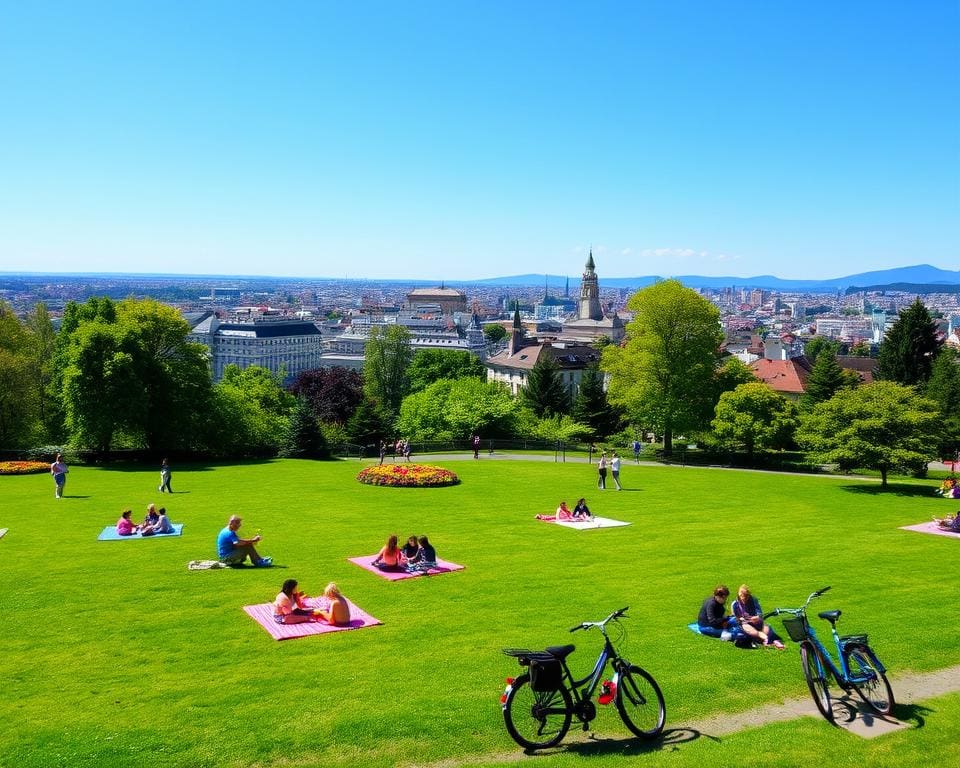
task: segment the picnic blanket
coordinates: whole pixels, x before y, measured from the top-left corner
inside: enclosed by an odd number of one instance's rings
[[[724,629],[722,634],[719,638],[715,636],[706,634],[701,631],[698,622],[693,622],[687,625],[688,629],[699,635],[713,639],[719,639],[725,641],[736,641],[739,639],[746,639],[747,635],[738,627]]]
[[[553,519],[548,519],[538,518],[543,522],[554,523],[561,526],[582,530],[626,526],[631,524],[629,522],[621,521],[598,516],[594,516],[591,520],[582,520],[560,521]]]
[[[2,538],[7,533],[9,529],[7,528],[3,528],[1,529],[0,530],[0,538]]]
[[[198,570],[219,569],[228,568],[229,566],[224,562],[217,560],[193,560],[188,562],[187,566],[188,570]]]
[[[407,579],[427,575],[436,575],[456,571],[463,570],[465,566],[443,560],[438,558],[435,568],[431,568],[427,571],[419,571],[412,573],[404,571],[384,571],[372,565],[377,555],[348,558],[348,560],[366,570],[392,581]]]
[[[924,533],[940,535],[955,538],[960,538],[960,533],[948,531],[941,529],[935,521],[929,521],[927,522],[900,527],[901,529]]]
[[[134,539],[155,539],[168,538],[182,535],[183,523],[172,524],[174,531],[171,533],[161,533],[143,536],[138,532],[131,535],[123,536],[116,533],[116,525],[106,526],[98,537],[98,540],[105,541],[110,541]]]
[[[351,620],[347,626],[334,626],[321,621],[313,621],[297,624],[277,624],[273,617],[273,604],[269,603],[245,606],[242,609],[276,640],[282,640],[340,631],[360,629],[381,624],[383,623],[364,611],[347,599],[350,610]],[[329,605],[323,597],[309,598],[305,601],[309,607],[314,608]]]

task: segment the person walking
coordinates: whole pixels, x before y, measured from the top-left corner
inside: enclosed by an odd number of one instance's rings
[[[605,452],[601,452],[598,463],[598,489],[604,490],[607,472],[608,460]]]
[[[165,488],[167,492],[172,494],[171,483],[171,470],[169,464],[168,459],[164,458],[161,464],[160,473],[161,483],[158,490],[162,493]]]
[[[634,454],[635,462],[639,464],[639,459],[642,447],[641,442],[636,438],[631,445]]]
[[[619,480],[619,476],[621,463],[621,460],[616,451],[613,451],[610,461],[610,468],[612,477],[618,491],[623,490]]]
[[[383,464],[387,449],[386,440],[381,440],[379,451],[379,465]]]
[[[55,483],[55,498],[60,499],[63,495],[66,479],[66,474],[70,471],[63,459],[62,454],[56,453],[55,461],[51,464],[50,471]]]
[[[472,441],[473,455],[475,459],[479,459],[479,452],[481,441],[479,434],[473,434]]]

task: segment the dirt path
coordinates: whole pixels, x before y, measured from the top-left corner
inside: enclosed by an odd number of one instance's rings
[[[770,704],[740,713],[715,715],[701,720],[684,723],[671,723],[668,711],[667,732],[678,731],[697,737],[717,738],[771,723],[790,720],[804,716],[820,717],[811,699],[807,697],[785,701],[779,704]],[[907,705],[946,694],[960,691],[960,665],[927,673],[890,677],[897,705]],[[531,758],[518,748],[513,750],[467,757],[449,759],[427,764],[410,763],[404,764],[400,768],[464,768],[471,766],[511,763]],[[569,746],[592,741],[573,727],[563,743]],[[595,734],[595,738],[606,738],[606,734]],[[623,739],[623,735],[615,736],[611,734],[612,738]],[[550,751],[538,753],[548,757]]]

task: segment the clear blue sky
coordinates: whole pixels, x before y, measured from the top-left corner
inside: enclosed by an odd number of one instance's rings
[[[601,277],[688,274],[824,278],[917,263],[960,269],[960,4],[955,0],[844,2],[693,1],[549,2],[500,1],[292,2],[40,2],[5,2],[0,17],[0,270],[214,273],[453,280],[533,272],[578,275],[591,244]]]

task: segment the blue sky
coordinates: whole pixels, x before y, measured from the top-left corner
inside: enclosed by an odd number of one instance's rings
[[[164,272],[457,280],[525,273],[578,274],[591,244],[601,277],[688,274],[822,278],[919,263],[957,269],[960,217],[960,2],[948,0],[861,2],[669,2],[467,2],[271,2],[4,2],[0,23],[0,270]]]

